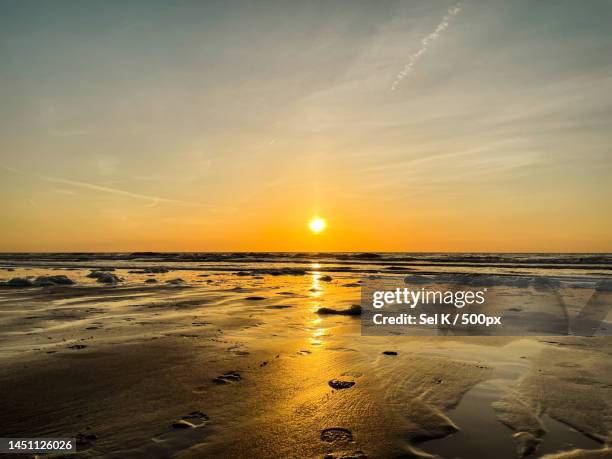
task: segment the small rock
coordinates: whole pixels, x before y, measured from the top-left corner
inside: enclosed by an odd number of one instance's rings
[[[397,356],[398,354],[398,352],[394,351],[384,351],[383,353],[384,355],[393,356]]]
[[[321,281],[327,282],[331,282],[332,281],[332,277],[328,275],[326,275],[321,277],[318,279]]]
[[[185,281],[183,279],[179,278],[174,278],[176,279],[167,280],[166,283],[172,285],[180,285],[185,283]]]
[[[38,286],[63,285],[74,285],[75,283],[73,280],[64,275],[57,275],[53,276],[39,276],[34,280],[34,284]]]
[[[87,277],[91,278],[95,278],[97,282],[110,285],[114,285],[120,282],[122,280],[114,274],[109,272],[96,270],[89,273]]]
[[[13,278],[9,280],[6,284],[7,286],[20,288],[29,287],[33,286],[33,282],[26,278],[22,278],[16,277],[18,278]]]

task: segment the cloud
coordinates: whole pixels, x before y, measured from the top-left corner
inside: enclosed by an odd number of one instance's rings
[[[449,26],[453,18],[457,16],[462,10],[461,1],[455,5],[455,6],[448,10],[442,20],[434,30],[421,41],[421,46],[418,51],[411,55],[404,67],[398,74],[392,84],[390,90],[395,91],[398,86],[406,76],[410,73],[417,62],[423,56],[434,41],[438,39],[441,35]]]

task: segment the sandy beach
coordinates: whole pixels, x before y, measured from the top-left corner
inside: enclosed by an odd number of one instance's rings
[[[0,416],[5,437],[77,437],[79,457],[143,458],[148,457],[442,457],[487,458],[542,457],[609,457],[611,436],[612,342],[608,337],[445,337],[361,336],[358,316],[318,313],[321,308],[344,310],[359,302],[360,283],[365,272],[409,271],[450,270],[446,264],[377,259],[347,262],[340,257],[305,256],[289,264],[285,258],[216,260],[210,263],[164,260],[44,258],[4,256],[2,278],[10,285],[9,279],[26,279],[32,284],[20,287],[5,285],[0,289],[1,397]],[[502,259],[497,265],[489,260],[469,269],[481,272],[541,272],[540,261],[523,264]],[[606,272],[605,262],[587,269],[579,263],[554,270],[559,277],[600,276]],[[91,272],[113,275],[104,281]],[[73,284],[63,280],[44,276],[66,276]]]

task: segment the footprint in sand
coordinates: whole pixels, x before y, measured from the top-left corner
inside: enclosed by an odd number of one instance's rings
[[[208,416],[200,411],[194,411],[184,416],[179,420],[171,424],[174,429],[183,429],[196,428],[204,425],[207,420],[208,422]]]
[[[166,448],[172,448],[172,445],[178,446],[191,439],[197,439],[201,438],[202,433],[199,429],[205,426],[210,418],[207,415],[198,410],[189,413],[171,424],[171,429],[170,429],[151,438],[155,444],[164,443]],[[156,457],[167,457],[160,453],[159,455],[153,455]]]
[[[78,432],[75,438],[76,440],[76,446],[78,446],[80,450],[87,449],[91,447],[93,443],[97,440],[97,435],[90,433],[84,433]]]
[[[333,379],[328,382],[328,383],[330,387],[337,390],[346,389],[350,388],[355,385],[355,381],[347,380]]]
[[[242,379],[240,374],[236,371],[230,371],[226,373],[213,379],[213,382],[220,385],[234,383],[239,381]]]
[[[238,356],[246,356],[250,355],[250,352],[242,350],[231,350],[232,353]]]

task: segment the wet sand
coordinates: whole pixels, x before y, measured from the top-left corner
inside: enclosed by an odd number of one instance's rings
[[[84,266],[13,266],[0,272],[3,279],[66,274],[76,285],[55,285],[0,289],[0,384],[4,395],[0,400],[0,422],[3,437],[77,437],[80,457],[148,458],[153,457],[428,457],[497,458],[533,457],[565,451],[567,457],[609,457],[612,426],[612,342],[610,338],[416,337],[361,336],[359,318],[349,314],[319,314],[321,307],[346,312],[359,301],[361,273],[324,270],[316,263],[302,271],[174,269],[151,273],[132,266],[111,271],[120,281],[115,285],[101,284]]]

